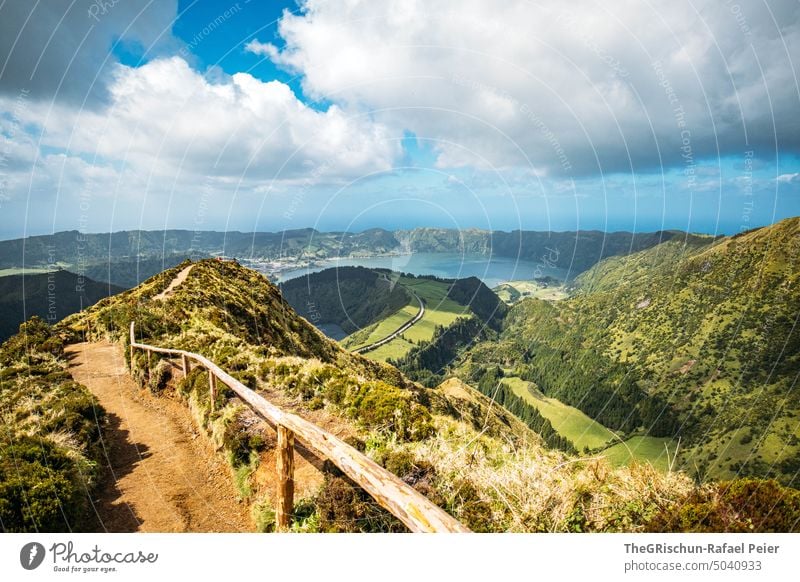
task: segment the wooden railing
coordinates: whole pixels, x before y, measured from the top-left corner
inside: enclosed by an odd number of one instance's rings
[[[225,384],[260,416],[276,428],[278,439],[277,470],[278,476],[276,519],[278,528],[285,529],[289,524],[293,509],[294,485],[294,441],[296,437],[322,458],[330,460],[344,473],[373,497],[375,501],[404,523],[413,532],[470,532],[466,527],[404,482],[349,445],[312,423],[294,414],[282,410],[231,376],[205,357],[188,351],[156,347],[135,341],[135,329],[133,321],[130,327],[130,343],[131,369],[134,362],[133,354],[136,349],[180,358],[184,376],[189,374],[192,360],[208,371],[212,410],[214,405],[218,381]]]

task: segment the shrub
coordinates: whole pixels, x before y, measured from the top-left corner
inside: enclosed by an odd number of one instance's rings
[[[268,497],[265,497],[253,504],[251,511],[251,517],[255,525],[256,531],[262,533],[266,533],[275,531],[276,525],[276,513]]]
[[[327,460],[324,465],[325,478],[323,486],[315,499],[320,531],[334,533],[357,532],[400,532],[407,531],[404,525],[387,511],[380,507],[374,499],[356,484],[344,475]]]
[[[83,495],[88,484],[83,474],[83,468],[65,452],[46,440],[38,437],[23,437],[0,449],[0,520],[6,532],[19,532],[34,531],[57,532],[69,531],[84,519],[87,498]]]
[[[172,366],[165,360],[160,360],[155,366],[150,374],[148,381],[148,386],[151,392],[158,393],[162,391],[172,377]]]
[[[658,513],[647,526],[648,531],[715,532],[800,532],[800,491],[784,487],[774,480],[759,480],[750,478],[718,483],[694,490],[689,496]]]
[[[63,353],[63,341],[58,335],[54,334],[51,327],[39,317],[35,316],[20,325],[18,333],[7,340],[0,351],[0,360],[7,365],[15,360],[32,355],[37,356],[44,354],[59,356]]]

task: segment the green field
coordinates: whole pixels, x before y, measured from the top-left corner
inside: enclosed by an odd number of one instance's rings
[[[549,420],[557,432],[571,441],[579,452],[585,448],[594,449],[605,446],[616,437],[613,433],[578,409],[567,405],[556,399],[544,396],[533,383],[525,381],[519,378],[503,378],[502,382],[512,389],[514,393],[536,408],[542,415]]]
[[[447,327],[460,317],[469,314],[469,309],[447,298],[449,284],[436,281],[412,279],[401,277],[399,283],[419,296],[425,303],[426,312],[422,319],[402,335],[406,340],[416,343],[432,339],[436,326],[442,326]]]
[[[402,308],[373,326],[369,328],[370,332],[366,336],[358,332],[342,340],[342,344],[349,349],[355,349],[375,342],[395,331],[412,318],[418,313],[418,306],[412,303]]]
[[[504,282],[493,289],[500,299],[506,303],[511,305],[525,298],[532,297],[549,301],[556,301],[564,299],[568,296],[563,285],[545,285],[535,281],[521,280]]]
[[[436,326],[450,326],[458,318],[469,314],[469,309],[447,298],[449,284],[437,281],[400,277],[396,283],[417,294],[425,303],[425,313],[422,319],[396,339],[364,355],[372,359],[382,361],[402,357],[412,349],[416,343],[432,339]],[[342,346],[351,350],[373,343],[389,335],[415,316],[420,308],[415,298],[409,304],[369,329],[368,334],[361,330],[342,340]]]
[[[677,444],[673,439],[645,436],[635,436],[622,443],[619,443],[604,450],[602,454],[615,466],[627,465],[634,459],[639,462],[647,462],[657,469],[665,472],[669,467],[669,460],[673,458],[676,452]],[[667,446],[670,450],[667,455]]]

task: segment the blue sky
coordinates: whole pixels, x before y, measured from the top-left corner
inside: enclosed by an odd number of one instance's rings
[[[478,1],[423,3],[320,1],[300,4],[273,2],[125,2],[91,18],[92,2],[68,3],[0,7],[0,48],[7,64],[0,74],[0,160],[0,238],[75,229],[97,232],[136,228],[275,230],[313,226],[323,231],[428,226],[545,230],[593,229],[650,231],[664,228],[729,234],[800,214],[800,89],[794,74],[800,43],[800,18],[792,2],[770,2],[773,21],[756,8],[744,8],[742,18],[714,2],[677,2],[659,7],[599,7],[587,0],[566,8],[555,2],[510,2],[500,9]]]

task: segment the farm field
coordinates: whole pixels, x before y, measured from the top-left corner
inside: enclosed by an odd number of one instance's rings
[[[623,442],[612,446],[601,453],[615,466],[621,466],[630,464],[632,460],[649,463],[655,468],[665,473],[669,467],[669,461],[676,454],[677,443],[669,438],[645,436],[634,436]]]
[[[422,319],[396,339],[363,355],[375,360],[383,361],[402,357],[418,343],[431,340],[437,326],[448,327],[460,317],[467,316],[470,312],[468,307],[463,306],[447,297],[449,284],[444,282],[406,277],[399,277],[396,282],[421,298],[425,304],[425,313]],[[389,335],[415,316],[420,309],[415,298],[410,303],[387,318],[366,330],[361,330],[342,340],[342,346],[351,350],[373,343]]]
[[[544,285],[535,281],[523,280],[517,280],[515,281],[509,281],[496,286],[493,290],[501,300],[510,305],[512,305],[522,299],[531,297],[549,301],[556,301],[565,299],[568,295],[562,285]]]
[[[557,432],[571,441],[579,452],[586,447],[593,449],[605,446],[615,438],[614,434],[601,424],[595,421],[578,409],[567,405],[556,399],[544,396],[532,383],[515,377],[503,378],[502,382],[512,389],[514,393],[536,408],[542,415],[549,420]]]

